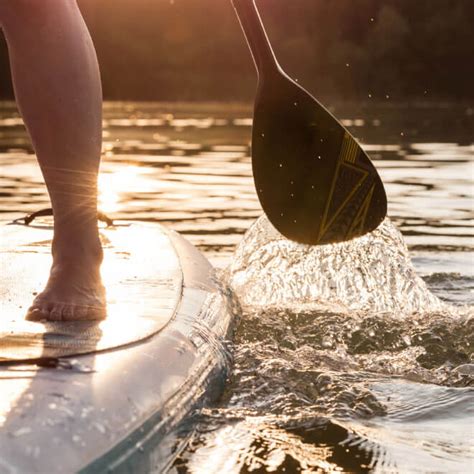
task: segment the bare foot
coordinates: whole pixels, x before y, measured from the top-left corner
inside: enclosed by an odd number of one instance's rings
[[[42,320],[59,321],[94,320],[106,318],[105,292],[100,275],[100,262],[92,265],[81,262],[53,263],[49,279],[44,290],[36,297],[25,318],[31,321],[38,321]]]

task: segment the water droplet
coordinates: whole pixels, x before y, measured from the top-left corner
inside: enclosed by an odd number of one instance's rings
[[[321,156],[319,155],[318,154],[318,159],[321,160]]]
[[[325,348],[332,348],[333,344],[332,340],[330,338],[324,337],[322,341],[322,346]]]
[[[261,137],[265,137],[265,134],[263,133],[262,132]]]
[[[284,213],[281,213],[280,216],[283,217],[284,215]]]
[[[280,162],[279,167],[282,168],[283,166],[282,162],[281,164]]]
[[[104,434],[106,433],[106,429],[105,426],[97,422],[95,422],[94,425],[97,430],[101,433]]]
[[[368,96],[370,98],[372,98],[372,94],[369,93]]]
[[[374,22],[374,18],[372,16],[370,19],[371,22]]]
[[[390,96],[388,93],[385,97],[387,98],[385,99],[389,99],[390,97]]]
[[[403,136],[404,136],[404,132],[401,132],[400,135]]]
[[[315,189],[315,186],[313,185],[310,187],[313,189]]]
[[[350,64],[348,63],[346,63],[346,67],[350,67]]]
[[[11,435],[14,437],[19,437],[28,434],[32,432],[32,429],[29,427],[24,426],[26,427],[22,427],[17,430],[13,432],[11,432]]]
[[[292,221],[296,224],[297,222],[297,220]]]
[[[294,102],[294,106],[298,106],[298,102]]]

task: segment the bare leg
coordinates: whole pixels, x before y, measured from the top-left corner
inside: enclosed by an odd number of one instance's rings
[[[54,237],[52,247],[53,262],[49,279],[43,292],[36,297],[28,315],[29,319],[71,320],[102,318],[105,312],[105,292],[100,279],[100,268],[102,253],[97,226],[97,179],[101,148],[101,88],[98,66],[94,47],[75,0],[0,0],[0,23],[8,43],[14,85],[17,102],[30,135],[44,176],[54,211]]]

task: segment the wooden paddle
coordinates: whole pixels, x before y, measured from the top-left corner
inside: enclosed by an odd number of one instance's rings
[[[326,244],[348,240],[374,230],[386,216],[387,208],[386,194],[379,175],[368,157],[348,131],[314,98],[298,84],[287,76],[277,62],[256,7],[254,0],[232,0],[251,51],[258,73],[258,86],[255,103],[252,142],[252,166],[257,193],[263,209],[276,229],[289,239],[306,244]]]

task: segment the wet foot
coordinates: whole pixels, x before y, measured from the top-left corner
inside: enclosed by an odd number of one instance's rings
[[[49,279],[44,290],[34,300],[25,319],[32,321],[38,321],[43,320],[58,321],[94,320],[106,318],[105,292],[100,275],[100,263],[88,264],[81,262],[69,262],[53,263]]]

